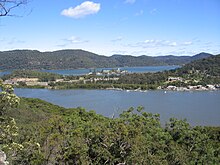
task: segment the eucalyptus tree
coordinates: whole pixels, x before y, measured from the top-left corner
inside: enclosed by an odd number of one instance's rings
[[[34,164],[40,164],[41,159],[40,150],[40,145],[32,140],[29,140],[21,143],[16,139],[19,135],[19,129],[14,118],[10,117],[7,113],[7,111],[11,108],[16,107],[18,106],[20,102],[20,98],[14,94],[14,90],[12,86],[11,85],[3,84],[2,80],[0,78],[0,90],[1,88],[0,97],[0,164],[4,164],[3,165],[8,163],[13,164],[28,164],[26,163]]]

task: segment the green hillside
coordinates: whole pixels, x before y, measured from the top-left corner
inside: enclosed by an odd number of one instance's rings
[[[154,87],[156,87],[160,85],[164,85],[164,84],[168,79],[168,77],[182,77],[183,79],[188,81],[187,83],[179,82],[179,81],[171,83],[170,85],[184,86],[191,85],[200,85],[215,84],[219,84],[220,82],[220,55],[215,55],[217,56],[212,56],[208,58],[203,59],[199,59],[189,63],[180,68],[173,70],[154,73],[137,73],[126,75],[121,76],[118,82],[118,83],[125,84],[144,84],[151,85]]]
[[[171,65],[180,65],[188,63],[198,58],[206,58],[212,55],[211,54],[203,53],[192,57],[188,56],[162,56],[158,57],[144,56],[146,55],[136,57],[128,55],[114,55],[110,57],[98,55],[87,51],[81,50],[62,50],[50,52],[40,52],[36,50],[13,50],[11,51],[4,51],[0,52],[0,70],[17,69],[68,69],[87,68],[118,67],[131,66],[129,67],[136,66],[148,66]]]
[[[177,69],[177,71],[179,74],[186,73],[198,72],[202,74],[206,74],[212,76],[220,76],[220,55],[216,55],[209,58],[201,59],[197,60],[185,65],[184,67]]]
[[[16,137],[12,140],[24,147],[20,150],[15,150],[11,153],[7,152],[9,161],[19,165],[34,164],[38,165],[47,164],[110,164],[116,165],[121,163],[130,164],[153,164],[157,165],[172,164],[219,164],[220,160],[219,156],[219,150],[220,144],[219,137],[220,127],[193,127],[185,121],[179,120],[173,118],[168,121],[166,127],[160,126],[160,118],[158,114],[147,113],[139,106],[136,111],[133,107],[124,112],[117,118],[107,118],[97,114],[93,111],[88,112],[81,108],[76,108],[68,109],[57,106],[38,99],[21,99],[20,107],[12,109],[7,112],[7,116],[14,117],[19,129]]]
[[[80,50],[66,50],[50,52],[41,52],[34,50],[33,51],[29,50],[16,50],[14,51],[0,52],[0,57],[1,59],[0,64],[0,68],[3,69],[66,69],[87,68],[98,67],[98,66],[102,67],[106,67],[110,66],[110,64],[115,62],[110,62],[108,58],[104,56],[99,56],[95,54],[86,51]]]

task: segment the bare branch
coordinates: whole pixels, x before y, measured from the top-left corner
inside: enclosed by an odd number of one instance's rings
[[[0,17],[3,16],[16,16],[11,14],[10,14],[12,10],[19,7],[20,6],[25,5],[27,4],[27,0],[0,0]]]

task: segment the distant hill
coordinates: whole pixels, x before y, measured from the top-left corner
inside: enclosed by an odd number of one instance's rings
[[[208,58],[199,59],[187,64],[184,67],[177,69],[177,71],[180,75],[181,74],[192,72],[198,72],[202,74],[213,76],[220,76],[220,55],[216,55]],[[198,56],[194,56],[194,58],[198,58]],[[203,56],[203,54],[200,55]]]
[[[134,85],[140,85],[147,84],[149,89],[155,89],[159,86],[166,86],[167,84],[168,77],[181,77],[186,80],[188,81],[184,82],[171,82],[171,85],[179,86],[198,85],[202,85],[206,86],[208,84],[220,84],[220,55],[214,55],[216,56],[211,56],[207,58],[195,60],[187,64],[180,68],[172,70],[160,72],[153,73],[147,72],[149,73],[135,73],[123,75],[120,77],[118,83],[121,84],[133,84],[133,86],[131,89],[138,88],[138,87]],[[196,58],[197,58],[202,55],[202,56],[205,54],[201,54],[196,56]]]
[[[190,59],[197,60],[202,59],[212,56],[212,55],[207,53],[201,52],[203,53],[200,53],[196,55],[192,56],[192,58]]]
[[[116,62],[110,61],[108,57],[104,56],[100,56],[96,54],[89,52],[81,50],[63,50],[51,52],[41,52],[34,50],[13,50],[15,51],[10,51],[0,52],[0,57],[1,59],[0,64],[0,68],[3,69],[71,69],[82,68],[103,67],[109,67]]]
[[[193,56],[175,56],[171,55],[165,56],[159,56],[154,58],[157,59],[157,60],[162,62],[168,65],[181,65],[189,63],[195,60],[206,58],[210,57],[211,56],[213,55],[211,54],[202,52],[202,53],[197,54]]]
[[[165,56],[157,56],[159,57],[145,56],[146,55],[135,57],[137,56],[125,55],[114,55],[110,57],[98,55],[87,51],[81,50],[62,50],[50,52],[42,52],[35,50],[14,50],[10,51],[0,51],[0,70],[17,69],[66,69],[89,68],[114,67],[122,67],[126,66],[130,67],[135,66],[148,66],[171,65],[183,65],[198,59],[205,58],[212,56],[211,54],[205,53],[201,53],[197,55],[193,56],[171,56],[173,55]]]
[[[120,67],[129,66],[145,66],[162,65],[168,65],[164,63],[159,60],[157,60],[153,57],[149,56],[137,56],[139,57],[128,55],[114,55],[108,58],[111,59],[109,60],[115,61],[117,62],[117,66],[122,66]]]

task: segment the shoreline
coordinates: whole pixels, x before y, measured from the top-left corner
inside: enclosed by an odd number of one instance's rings
[[[76,90],[80,89],[91,90],[110,90],[115,91],[132,92],[145,92],[145,93],[149,91],[164,91],[164,93],[169,92],[167,91],[184,92],[191,92],[208,91],[218,91],[220,90],[219,86],[218,88],[210,89],[203,87],[201,88],[189,89],[185,87],[177,87],[172,89],[168,88],[164,88],[150,89],[143,90],[139,88],[135,89],[131,89],[115,88],[89,88],[83,87],[65,88],[57,86],[53,87],[41,86],[14,86],[14,88],[18,88],[35,89],[41,89],[58,90],[72,90],[76,89]]]

